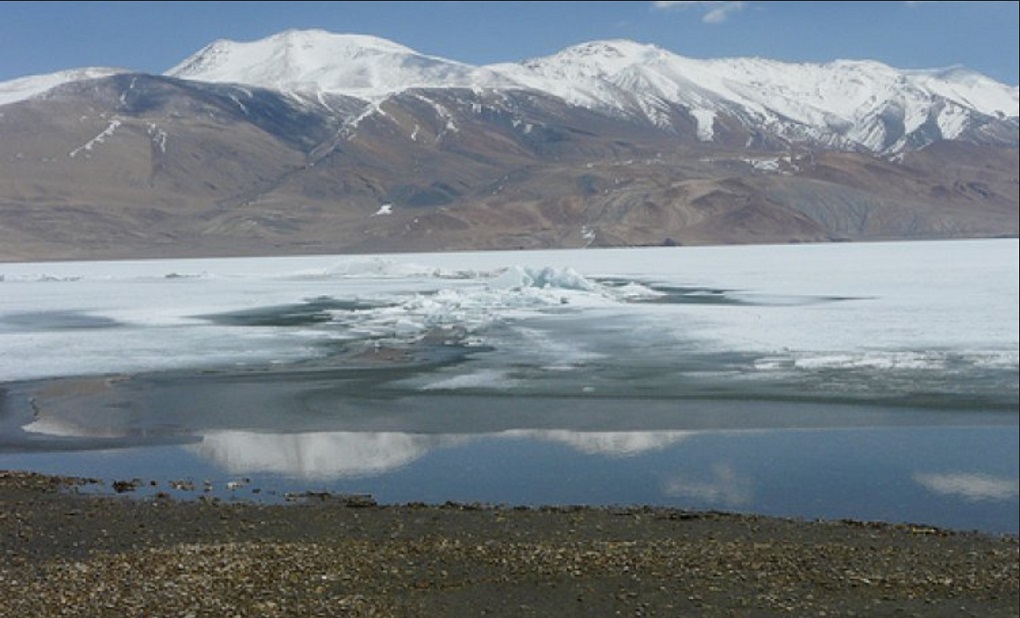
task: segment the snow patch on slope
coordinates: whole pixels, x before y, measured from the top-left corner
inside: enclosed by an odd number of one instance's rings
[[[161,153],[166,153],[166,147],[168,135],[165,130],[152,123],[148,123],[147,127],[147,131],[152,140],[153,145],[159,148]]]
[[[96,145],[103,143],[105,139],[113,135],[117,128],[121,126],[122,122],[118,119],[113,119],[105,129],[93,138],[81,146],[72,150],[67,154],[71,158],[75,158],[79,153],[83,152],[90,153]]]
[[[716,112],[712,110],[700,109],[691,110],[691,114],[695,119],[697,123],[697,136],[700,141],[712,141],[714,138],[714,124]]]

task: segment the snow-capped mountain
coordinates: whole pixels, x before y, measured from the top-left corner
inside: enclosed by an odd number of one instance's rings
[[[325,94],[360,98],[374,104],[411,89],[532,90],[558,97],[569,104],[647,124],[666,132],[681,133],[694,126],[693,135],[702,142],[716,141],[720,127],[738,125],[752,135],[812,146],[893,154],[943,140],[1009,143],[1020,115],[1018,90],[961,67],[926,71],[901,71],[877,62],[845,60],[822,64],[793,64],[757,58],[700,60],[683,57],[657,47],[624,40],[597,41],[573,46],[549,57],[479,67],[419,53],[402,45],[372,36],[330,33],[322,30],[290,30],[253,42],[215,41],[164,74],[173,78],[265,88],[312,100]],[[0,83],[0,104],[23,100],[64,83],[119,74],[119,69],[82,69]]]
[[[1017,90],[964,68],[930,71],[901,71],[874,61],[838,61],[825,64],[794,64],[755,58],[700,60],[682,57],[657,47],[624,40],[599,41],[573,46],[549,57],[478,67],[418,53],[401,45],[375,37],[292,30],[255,42],[217,41],[167,72],[168,76],[200,81],[249,85],[303,95],[325,93],[354,96],[375,102],[413,88],[530,89],[559,97],[570,104],[647,123],[670,132],[694,122],[697,138],[708,143],[716,138],[717,120],[732,119],[753,133],[766,133],[791,142],[891,154],[942,140],[963,138],[1001,140],[987,125],[1020,115]]]
[[[550,57],[490,67],[528,86],[555,94],[574,104],[640,117],[666,129],[677,106],[684,108],[698,121],[698,136],[705,141],[713,140],[715,117],[728,114],[746,126],[765,130],[795,142],[806,141],[846,149],[862,148],[874,152],[897,151],[943,139],[956,139],[969,127],[981,125],[988,119],[1016,118],[1020,112],[1016,90],[964,68],[936,71],[899,71],[881,63],[869,61],[838,61],[826,64],[794,64],[755,58],[698,60],[682,57],[654,46],[625,41],[600,41],[574,46]]]
[[[166,72],[167,76],[198,81],[249,85],[305,95],[323,93],[351,96],[373,101],[412,88],[493,88],[514,86],[499,74],[486,69],[423,54],[388,40],[365,35],[335,34],[319,30],[289,30],[255,42],[216,41]]]
[[[963,68],[906,72],[869,60],[796,65],[761,59],[695,60],[631,41],[600,41],[575,46],[548,57],[479,67],[425,55],[380,38],[315,31],[289,31],[255,42],[216,41],[161,76],[111,69],[82,69],[0,83],[0,259],[34,259],[558,247],[1016,236],[1017,224],[1018,90]]]

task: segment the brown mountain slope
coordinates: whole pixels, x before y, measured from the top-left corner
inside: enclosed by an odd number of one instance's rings
[[[267,91],[141,75],[121,75],[63,86],[44,97],[0,107],[0,260],[403,251],[667,244],[754,243],[1006,236],[1018,235],[1018,149],[944,141],[891,159],[870,154],[811,150],[745,132],[721,117],[717,142],[700,143],[693,131],[663,132],[567,105],[556,98],[529,91],[408,90],[375,105],[339,96],[311,103]]]

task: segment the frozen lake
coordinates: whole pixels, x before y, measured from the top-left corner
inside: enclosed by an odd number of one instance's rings
[[[896,521],[1007,533],[1018,532],[1018,241],[978,241],[143,261],[0,264],[0,467],[118,479],[189,480],[223,498],[270,498],[284,489],[368,493],[385,502],[482,502],[512,504],[651,504],[791,516]]]

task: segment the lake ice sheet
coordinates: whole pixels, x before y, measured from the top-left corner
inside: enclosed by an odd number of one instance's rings
[[[882,519],[1017,533],[1018,502],[1018,241],[980,241],[345,256],[0,265],[0,381],[5,392],[0,411],[0,466],[111,477],[255,479],[263,485],[367,492],[386,502],[455,500],[509,503],[644,503],[810,517]]]

